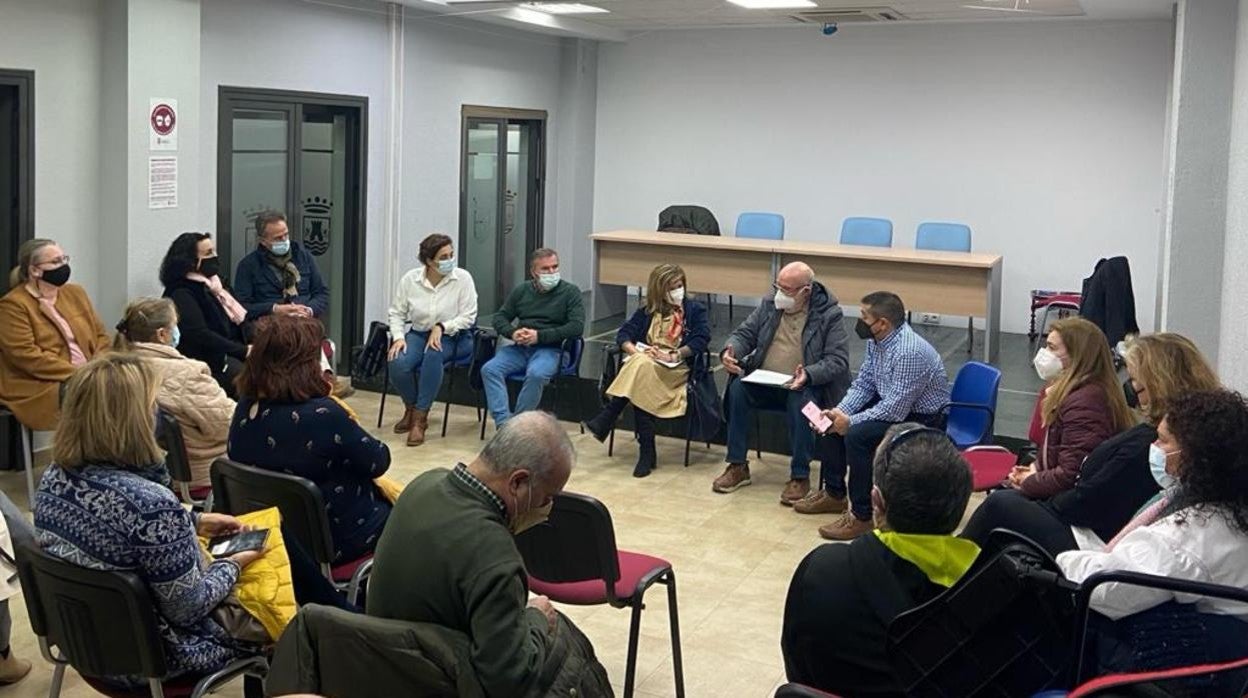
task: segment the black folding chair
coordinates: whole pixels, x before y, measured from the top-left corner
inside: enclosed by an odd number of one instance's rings
[[[543,393],[550,393],[550,399],[553,405],[552,412],[556,413],[561,384],[565,381],[578,379],[585,342],[584,337],[573,337],[562,341],[559,368],[548,384],[549,390]],[[472,358],[470,364],[470,375],[479,376],[482,365],[492,358],[497,348],[498,336],[493,331],[481,330],[476,336]],[[483,386],[479,392],[478,408],[481,418],[479,439],[484,440],[488,410]],[[524,381],[525,373],[522,371],[506,376],[505,383]],[[584,425],[579,428],[584,434]]]
[[[190,484],[193,480],[188,453],[180,425],[174,416],[162,410],[158,410],[156,434],[158,445],[166,451],[166,464],[181,500],[197,511],[211,511],[212,501],[211,487],[190,488]]]

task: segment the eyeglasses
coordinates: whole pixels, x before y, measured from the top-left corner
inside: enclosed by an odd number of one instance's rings
[[[36,263],[36,266],[50,265],[59,266],[70,263],[71,258],[68,254],[63,256],[56,258],[46,260]]]
[[[802,285],[794,289],[786,289],[777,283],[773,283],[772,287],[774,291],[779,291],[791,296],[795,295],[809,286]]]

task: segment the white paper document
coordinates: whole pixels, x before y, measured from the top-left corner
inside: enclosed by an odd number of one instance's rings
[[[654,359],[655,362],[669,368],[676,368],[684,363],[680,361],[671,362],[662,360]],[[644,352],[650,348],[650,345],[640,342],[635,342],[634,345],[638,352]],[[632,355],[624,356],[624,362],[633,357]]]
[[[771,386],[782,387],[793,380],[793,375],[767,370],[759,369],[750,373],[742,378],[743,382]]]

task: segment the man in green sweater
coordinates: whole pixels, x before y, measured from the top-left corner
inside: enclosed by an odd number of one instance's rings
[[[576,453],[562,426],[549,414],[534,411],[519,416],[498,430],[472,464],[428,471],[411,482],[399,497],[376,548],[374,566],[368,589],[367,611],[370,616],[435,624],[465,633],[469,639],[471,664],[488,696],[526,696],[539,675],[548,674],[546,664],[556,626],[556,611],[545,596],[528,599],[527,575],[513,536],[546,520],[555,496],[567,484]]]
[[[550,248],[540,248],[531,253],[529,262],[530,278],[514,288],[494,318],[494,328],[500,338],[509,338],[514,344],[499,347],[494,357],[482,366],[481,373],[487,404],[497,427],[501,427],[512,415],[506,383],[507,376],[522,373],[524,378],[513,413],[521,413],[538,407],[544,387],[559,371],[562,341],[583,334],[585,313],[580,289],[571,283],[560,279],[558,254]]]

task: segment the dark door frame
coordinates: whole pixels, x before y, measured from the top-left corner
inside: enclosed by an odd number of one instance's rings
[[[539,127],[531,149],[535,157],[530,157],[528,177],[537,183],[527,194],[526,254],[544,244],[544,214],[546,155],[546,140],[548,113],[544,110],[515,109],[462,104],[459,188],[459,229],[458,250],[467,251],[468,219],[468,179],[467,160],[469,121],[497,123],[500,128],[498,163],[501,181],[505,181],[507,145],[507,124],[514,122],[538,122]],[[500,226],[504,224],[506,200],[500,191],[498,198],[496,220]],[[503,275],[499,273],[500,301],[510,289],[501,288]],[[499,257],[503,242],[499,235],[496,246],[496,261]]]
[[[240,87],[221,85],[218,90],[217,201],[217,231],[229,230],[232,195],[231,157],[233,150],[232,110],[240,108],[289,111],[291,119],[287,145],[291,159],[302,147],[302,112],[306,105],[358,110],[358,119],[348,119],[347,143],[358,144],[358,152],[346,160],[346,182],[358,182],[358,187],[349,188],[343,218],[345,227],[355,227],[357,234],[344,245],[344,285],[355,290],[353,302],[343,302],[343,347],[339,347],[337,360],[340,364],[350,356],[351,348],[363,343],[365,313],[366,243],[367,230],[368,98],[363,96]],[[293,230],[303,231],[302,208],[297,200],[298,180],[296,167],[288,167],[286,212]],[[231,259],[230,235],[217,235],[218,254],[225,259]],[[331,289],[331,293],[342,293],[344,289]]]
[[[0,85],[16,87],[18,98],[18,167],[17,177],[18,199],[17,203],[18,217],[16,234],[13,240],[4,241],[10,248],[10,259],[16,262],[18,249],[21,243],[34,237],[35,227],[35,143],[34,136],[35,114],[35,74],[33,70],[18,70],[0,69]]]

